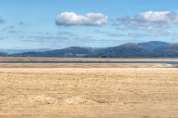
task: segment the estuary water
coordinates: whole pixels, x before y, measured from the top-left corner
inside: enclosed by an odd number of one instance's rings
[[[178,61],[155,61],[155,62],[153,61],[149,62],[151,61],[146,62],[148,61],[143,62],[145,61],[0,61],[0,64],[167,64],[178,65]]]

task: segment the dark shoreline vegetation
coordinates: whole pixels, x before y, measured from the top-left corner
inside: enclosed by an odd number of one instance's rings
[[[19,53],[9,54],[6,52],[1,52],[0,55],[1,56],[23,57],[64,57],[70,58],[75,57],[73,58],[83,57],[88,58],[92,57],[97,58],[160,58],[158,57],[165,58],[174,58],[178,57],[178,43],[171,44],[169,43],[157,41],[149,41],[151,42],[139,43],[129,43],[114,47],[102,48],[75,47],[71,47],[62,49],[59,49],[47,51],[40,51],[42,52],[36,51],[25,52]]]

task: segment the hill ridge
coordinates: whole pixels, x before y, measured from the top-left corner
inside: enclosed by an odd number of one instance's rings
[[[61,49],[58,49],[40,52],[34,51],[36,52],[31,51],[29,52],[25,52],[13,54],[9,54],[8,56],[27,57],[124,57],[128,58],[133,57],[178,57],[178,43],[172,43],[174,44],[158,41],[148,41],[150,42],[136,43],[128,43],[117,46],[112,47],[100,48],[82,47],[73,46]]]

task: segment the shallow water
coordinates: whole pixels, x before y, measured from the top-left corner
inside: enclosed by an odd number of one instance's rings
[[[133,62],[129,61],[1,61],[0,64],[167,64],[178,65],[178,61],[159,61],[161,62],[157,61],[148,62],[144,61],[146,62],[142,61],[131,61]]]

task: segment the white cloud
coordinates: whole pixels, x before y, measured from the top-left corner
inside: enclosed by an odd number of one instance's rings
[[[170,25],[178,25],[178,11],[146,11],[148,12],[143,12],[138,14],[134,16],[121,17],[117,19],[117,21],[113,24],[119,29],[129,29],[131,28],[141,30],[154,31],[158,31],[166,29],[170,27],[172,26]]]
[[[139,14],[139,18],[140,17],[148,21],[155,22],[161,21],[164,22],[172,24],[177,24],[178,22],[178,11],[147,11],[149,12],[144,12]]]
[[[64,25],[68,26],[73,25],[87,25],[100,26],[106,24],[108,20],[108,17],[101,13],[88,13],[84,15],[80,15],[73,12],[64,12],[62,13],[58,15],[57,14],[56,20],[56,24],[59,25]]]

